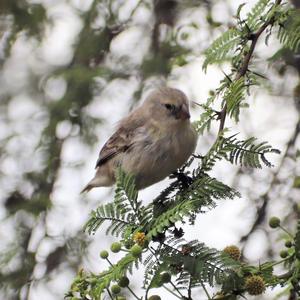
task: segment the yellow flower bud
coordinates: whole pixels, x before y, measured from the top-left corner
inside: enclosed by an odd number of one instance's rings
[[[134,242],[138,244],[139,246],[143,247],[145,243],[146,239],[145,233],[143,232],[138,232],[134,234],[133,237]]]
[[[260,276],[256,275],[252,275],[247,278],[245,282],[245,288],[250,295],[257,295],[262,294],[265,290],[266,288],[264,279]]]
[[[240,261],[241,253],[240,249],[237,246],[233,245],[232,245],[225,247],[223,250],[223,252],[227,254],[233,259],[238,261],[239,259]]]

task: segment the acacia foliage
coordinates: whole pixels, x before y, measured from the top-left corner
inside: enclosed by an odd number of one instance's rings
[[[110,285],[120,280],[124,275],[129,276],[137,268],[144,264],[144,296],[138,296],[131,290],[132,295],[138,299],[148,299],[151,289],[169,285],[168,291],[180,299],[193,299],[193,289],[200,287],[208,299],[238,299],[248,293],[253,295],[263,293],[266,287],[286,286],[300,297],[299,272],[299,223],[294,235],[290,234],[292,240],[289,250],[281,261],[270,261],[254,266],[233,258],[227,253],[208,247],[198,240],[186,241],[182,225],[186,222],[193,224],[198,214],[214,208],[218,202],[240,196],[237,191],[214,178],[209,174],[218,161],[225,160],[233,164],[237,164],[245,168],[259,168],[272,166],[268,155],[281,153],[266,142],[258,142],[254,136],[241,141],[236,134],[228,135],[228,131],[224,127],[226,116],[238,122],[241,110],[249,106],[247,94],[251,93],[251,86],[260,84],[262,76],[251,70],[254,66],[250,64],[255,46],[261,34],[267,30],[267,39],[272,35],[276,35],[283,46],[295,51],[299,51],[300,41],[299,23],[300,17],[296,10],[279,1],[259,0],[244,20],[240,16],[243,5],[239,7],[236,17],[237,24],[215,40],[205,52],[206,58],[203,65],[205,71],[209,65],[229,61],[232,66],[232,72],[224,77],[216,91],[202,106],[205,111],[194,125],[200,135],[209,130],[212,122],[222,122],[214,144],[205,155],[192,157],[174,176],[175,180],[156,198],[149,205],[144,205],[135,188],[134,179],[130,174],[125,174],[122,170],[118,170],[114,202],[101,205],[92,213],[85,228],[91,234],[102,228],[103,223],[107,223],[107,233],[118,238],[126,254],[116,263],[110,263],[109,268],[98,275],[82,272],[77,276],[66,298],[79,299],[101,299],[107,292],[110,297],[114,298],[110,291]],[[289,272],[279,276],[275,275],[273,267],[278,264],[285,264]],[[206,285],[220,290],[213,296],[209,295]],[[264,286],[251,288],[251,279],[254,283],[257,277]],[[216,100],[221,100],[221,111],[215,110]],[[196,159],[198,163],[194,169],[190,170],[190,164]],[[132,250],[136,246],[141,248],[138,255]],[[168,280],[164,280],[166,272],[169,276]]]

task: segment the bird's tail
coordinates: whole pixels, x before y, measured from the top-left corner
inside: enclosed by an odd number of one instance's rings
[[[89,192],[92,189],[96,187],[107,186],[113,185],[112,184],[113,182],[107,177],[101,176],[97,176],[97,173],[94,178],[88,182],[88,183],[83,189],[81,192],[81,194],[85,192]]]
[[[101,186],[101,182],[99,182],[99,177],[98,177],[95,175],[87,184],[82,190],[80,193],[81,194],[82,194],[86,192],[88,192],[95,187],[100,186]]]
[[[81,190],[80,194],[82,194],[86,192],[90,192],[89,191],[94,188],[94,185],[89,183],[90,184],[88,184]]]

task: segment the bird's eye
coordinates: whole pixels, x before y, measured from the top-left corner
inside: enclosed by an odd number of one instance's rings
[[[174,110],[175,108],[175,106],[171,104],[165,104],[166,109],[170,110]]]

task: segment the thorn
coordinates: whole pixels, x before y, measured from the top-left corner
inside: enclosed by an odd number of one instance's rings
[[[222,69],[222,72],[226,78],[231,82],[229,83],[232,83],[232,79],[228,76],[230,75],[227,75]]]

